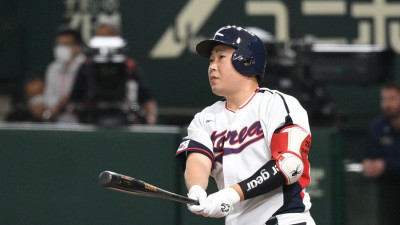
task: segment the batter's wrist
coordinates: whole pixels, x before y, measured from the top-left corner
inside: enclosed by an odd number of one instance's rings
[[[234,204],[238,203],[239,201],[240,203],[240,196],[234,188],[230,187],[231,188],[223,189],[222,192],[225,192],[227,197],[228,202],[233,205]]]
[[[243,201],[244,199],[244,195],[242,190],[240,186],[238,185],[240,184],[235,184],[230,187],[235,190],[238,194],[240,198],[240,201]]]

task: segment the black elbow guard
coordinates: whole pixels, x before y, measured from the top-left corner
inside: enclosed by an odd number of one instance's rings
[[[285,184],[286,182],[285,178],[279,170],[276,165],[276,160],[270,160],[255,173],[250,177],[238,183],[242,190],[244,195],[244,198],[247,199],[255,197],[269,192]]]

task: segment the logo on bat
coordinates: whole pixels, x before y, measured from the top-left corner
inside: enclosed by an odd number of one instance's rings
[[[156,192],[157,190],[157,188],[149,184],[145,183],[144,186],[145,184],[145,189],[146,189]]]

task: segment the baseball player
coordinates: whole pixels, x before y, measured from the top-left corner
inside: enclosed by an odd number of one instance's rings
[[[315,224],[309,212],[311,205],[309,196],[304,188],[310,183],[308,155],[311,142],[307,113],[295,98],[277,91],[258,87],[258,83],[263,79],[266,62],[266,55],[262,41],[252,33],[240,27],[234,26],[226,26],[219,29],[212,39],[203,41],[197,44],[196,49],[198,54],[210,60],[208,71],[209,82],[213,93],[224,98],[196,114],[188,128],[188,136],[184,138],[176,153],[177,158],[181,160],[184,170],[185,183],[189,191],[188,197],[199,200],[200,205],[187,205],[191,212],[208,217],[225,217],[226,224],[233,225],[259,224],[276,225],[311,225]],[[207,196],[206,189],[208,185],[209,176],[213,176],[220,191]]]

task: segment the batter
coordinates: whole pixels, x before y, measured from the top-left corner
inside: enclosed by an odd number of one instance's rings
[[[188,136],[184,138],[175,155],[181,160],[185,173],[185,182],[189,191],[188,197],[199,200],[200,205],[188,205],[188,209],[194,213],[207,217],[226,217],[226,224],[233,225],[259,224],[276,225],[311,225],[315,224],[309,212],[311,205],[310,198],[305,189],[310,182],[308,155],[311,143],[311,135],[306,112],[295,98],[275,90],[258,87],[258,83],[263,79],[266,62],[266,55],[263,43],[256,35],[240,27],[234,26],[226,26],[219,29],[212,39],[200,42],[196,47],[197,53],[209,60],[208,77],[213,93],[224,98],[196,114],[188,128]],[[209,176],[213,176],[220,191],[207,196],[206,189],[208,185]]]

